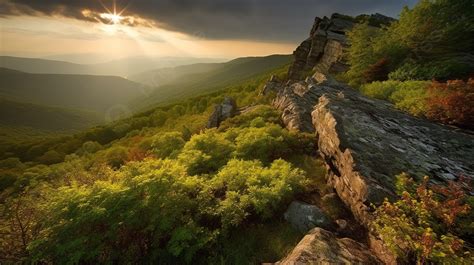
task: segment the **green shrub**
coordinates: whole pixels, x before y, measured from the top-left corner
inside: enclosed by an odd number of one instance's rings
[[[160,158],[175,157],[180,152],[183,147],[185,143],[181,133],[177,132],[169,132],[161,134],[152,137],[150,147],[151,147],[151,151],[156,157]]]
[[[277,158],[281,158],[285,154],[289,152],[288,147],[288,143],[285,141],[288,135],[282,128],[276,125],[267,125],[269,126],[258,128],[245,128],[240,130],[238,135],[235,139],[235,156],[241,158],[248,160],[258,159],[259,160],[267,163],[272,161]]]
[[[126,161],[128,156],[128,149],[122,146],[114,146],[116,147],[109,148],[105,153],[105,159],[106,163],[114,168],[118,168],[123,165]]]
[[[399,109],[416,116],[423,116],[426,112],[426,106],[427,88],[431,82],[425,81],[406,81],[404,82],[388,80],[390,81],[375,82],[361,86],[361,92],[365,95],[371,97],[390,101]]]
[[[230,160],[227,165],[220,170],[213,181],[213,186],[218,190],[225,190],[225,195],[218,207],[218,212],[223,218],[223,226],[234,226],[239,224],[250,214],[254,212],[263,218],[269,218],[276,209],[284,202],[291,198],[292,195],[300,190],[305,181],[305,177],[302,170],[292,168],[291,164],[282,160],[276,160],[267,168],[263,167],[262,163],[258,161]]]
[[[231,227],[239,226],[252,215],[261,218],[268,218],[304,184],[305,178],[302,171],[294,168],[287,162],[280,160],[274,162],[267,168],[257,161],[247,161],[231,160],[215,176],[209,177],[191,176],[187,174],[187,168],[176,161],[148,159],[142,162],[131,162],[116,172],[119,176],[109,180],[97,181],[91,186],[81,186],[75,185],[63,187],[49,197],[44,208],[48,214],[40,221],[44,225],[39,238],[30,244],[31,262],[74,263],[167,263],[191,263],[198,258],[197,254],[212,256],[220,235],[225,235]]]
[[[467,76],[471,73],[471,67],[467,64],[455,59],[450,59],[448,60],[435,61],[427,63],[415,63],[412,61],[407,62],[393,72],[389,74],[389,78],[393,80],[398,80],[402,81],[409,80],[430,80],[434,79],[439,80],[444,80],[460,78]]]
[[[440,186],[428,187],[428,176],[421,184],[417,185],[406,174],[402,174],[397,177],[397,193],[401,198],[393,203],[387,200],[374,212],[375,218],[372,228],[381,238],[394,255],[404,262],[422,264],[426,263],[453,264],[472,264],[474,258],[464,247],[464,241],[451,232],[456,230],[458,217],[467,214],[471,208],[465,203],[464,183],[450,182],[448,187]]]
[[[226,120],[221,123],[219,127],[219,131],[224,131],[232,127],[247,127],[251,126],[256,127],[251,124],[257,118],[270,123],[280,124],[280,114],[272,107],[268,105],[258,105],[253,107],[247,112],[233,117]]]
[[[224,138],[223,134],[219,133],[214,129],[210,129],[201,134],[192,136],[190,140],[185,144],[181,153],[178,158],[183,164],[187,166],[190,175],[209,173],[215,172],[221,167],[226,164],[235,148],[231,142]]]

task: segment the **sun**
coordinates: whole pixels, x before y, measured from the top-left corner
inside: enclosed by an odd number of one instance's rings
[[[107,20],[112,24],[116,25],[121,23],[121,22],[124,18],[124,17],[120,15],[125,11],[125,8],[124,8],[119,12],[117,12],[116,2],[114,0],[113,3],[113,11],[109,10],[100,0],[100,2],[104,8],[107,12],[106,13],[102,13],[101,12],[100,17]]]
[[[109,22],[116,25],[121,23],[120,22],[125,18],[115,13],[103,13],[99,15],[104,19],[111,21]]]

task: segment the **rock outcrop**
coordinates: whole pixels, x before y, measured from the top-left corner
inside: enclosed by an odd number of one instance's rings
[[[280,80],[274,75],[272,75],[270,79],[263,88],[263,89],[261,92],[262,95],[265,95],[271,92],[277,92],[281,89],[283,85],[282,80]]]
[[[372,219],[369,209],[370,204],[379,204],[386,197],[393,197],[395,188],[395,176],[403,172],[420,179],[427,174],[433,181],[441,183],[463,176],[474,179],[474,134],[468,132],[414,117],[396,109],[388,102],[368,98],[360,94],[355,90],[321,74],[316,74],[312,78],[282,87],[273,104],[282,111],[282,118],[288,129],[316,133],[320,155],[325,161],[328,168],[327,182],[336,190],[338,195],[361,224],[368,227]],[[371,246],[378,248],[380,258],[385,248],[373,236]],[[384,262],[393,263],[391,256],[387,255]]]
[[[216,106],[207,123],[206,128],[214,128],[219,126],[221,122],[228,118],[229,118],[237,114],[238,111],[236,103],[234,99],[229,97],[225,97],[222,103]]]
[[[332,79],[329,74],[344,72],[348,67],[344,52],[348,45],[346,34],[358,20],[334,13],[330,18],[316,18],[309,38],[303,41],[294,52],[295,61],[289,69],[287,82],[270,82],[268,87],[278,92],[273,102],[273,106],[282,112],[282,120],[288,129],[316,134],[320,154],[326,163],[328,170],[327,180],[342,201],[351,211],[358,222],[368,229],[373,219],[369,206],[372,204],[379,205],[385,197],[393,198],[395,189],[395,176],[403,172],[420,179],[424,176],[430,176],[433,182],[444,183],[462,176],[474,179],[474,133],[439,124],[411,116],[396,109],[388,102],[367,98],[351,88]],[[387,264],[396,264],[394,258],[374,233],[367,236],[368,244],[379,259],[359,259],[361,252],[363,257],[372,257],[366,246],[360,244],[350,239],[339,239],[335,234],[321,229],[313,229],[281,264],[375,264],[381,261]],[[370,26],[390,23],[394,20],[379,14],[368,16],[364,14],[363,19],[368,19]],[[345,225],[342,219],[338,221],[339,229],[343,230]],[[310,70],[317,72],[310,77],[306,77]],[[354,248],[347,247],[349,241]]]
[[[390,197],[395,189],[394,184],[394,177],[404,171],[419,179],[426,175],[432,177],[433,181],[443,182],[456,179],[460,176],[474,177],[474,135],[466,132],[417,118],[397,110],[390,104],[383,101],[366,98],[353,89],[342,85],[336,86],[310,85],[312,91],[319,96],[312,113],[312,121],[318,136],[318,144],[320,153],[330,168],[329,182],[336,190],[341,199],[350,207],[354,215],[361,223],[366,224],[371,220],[368,216],[368,207],[370,203],[378,204],[386,197]]]
[[[290,223],[290,224],[301,232],[307,232],[315,227],[320,227],[328,229],[333,226],[331,221],[325,214],[322,210],[317,207],[313,205],[302,202],[297,201],[293,201],[289,206],[287,210],[284,214],[284,219]]]
[[[288,76],[289,80],[300,80],[303,73],[312,69],[324,73],[339,73],[348,70],[347,59],[344,52],[349,46],[346,34],[358,21],[358,19],[335,13],[330,18],[324,17],[322,18],[316,17],[309,37],[300,44],[293,53],[294,57],[294,61],[289,70]],[[379,21],[378,25],[383,24],[387,24],[395,20],[377,13],[372,15],[365,15],[364,20],[369,21]]]
[[[320,71],[326,72],[343,71],[347,68],[347,64],[343,54],[344,49],[347,48],[347,43],[346,32],[352,28],[354,24],[353,20],[337,14],[333,14],[330,18],[324,17],[322,18],[316,17],[309,37],[301,43],[293,53],[295,59],[293,64],[289,70],[289,80],[300,80],[302,72],[316,68]]]
[[[295,83],[283,88],[278,94],[274,102],[275,106],[282,111],[283,120],[289,129],[304,131],[312,131],[317,134],[319,151],[330,169],[328,179],[341,198],[352,211],[356,218],[363,223],[368,223],[367,210],[369,204],[381,202],[383,198],[393,196],[394,186],[394,177],[402,172],[421,178],[426,175],[431,176],[434,181],[443,182],[456,179],[460,176],[474,177],[474,135],[468,132],[417,118],[395,109],[389,102],[367,98],[351,88],[331,80],[321,84],[301,82]]]
[[[373,264],[382,264],[382,262],[369,251],[366,246],[351,239],[347,238],[338,238],[332,233],[320,228],[314,228],[303,238],[288,256],[276,264],[282,265],[319,264]]]

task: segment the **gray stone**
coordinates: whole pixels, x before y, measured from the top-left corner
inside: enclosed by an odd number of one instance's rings
[[[278,92],[284,85],[281,80],[280,80],[274,75],[272,75],[270,79],[265,85],[262,90],[260,94],[262,95],[266,95],[271,92]]]
[[[355,19],[350,17],[335,13],[330,18],[324,17],[322,18],[316,17],[312,28],[310,32],[310,36],[299,45],[293,53],[294,57],[294,61],[289,69],[288,76],[289,80],[293,80],[297,81],[306,78],[306,76],[302,76],[305,71],[313,69],[325,73],[340,73],[348,70],[348,64],[345,52],[349,46],[346,34],[351,30],[356,23]],[[382,22],[380,24],[387,24],[395,20],[377,13],[366,17]]]
[[[287,220],[290,224],[301,232],[306,232],[310,230],[315,227],[322,227],[328,229],[332,227],[332,223],[330,219],[326,216],[322,210],[317,207],[313,205],[302,202],[297,201],[293,201],[288,208],[284,215],[285,220]]]
[[[221,122],[228,118],[229,118],[237,114],[237,112],[238,112],[236,103],[234,99],[229,97],[225,97],[222,103],[216,106],[207,123],[206,128],[214,128],[219,126]]]
[[[332,79],[318,76],[312,78],[316,83],[297,82],[284,87],[273,102],[274,106],[282,111],[282,117],[287,129],[317,133],[319,151],[328,168],[328,182],[335,190],[340,198],[362,225],[369,228],[372,218],[369,207],[372,204],[378,205],[385,197],[394,198],[395,175],[405,172],[418,179],[426,175],[431,177],[432,182],[444,183],[462,176],[474,179],[474,133],[420,119],[395,109],[393,105],[384,101],[364,97],[355,90]],[[382,261],[390,265],[397,262],[376,235],[369,234],[370,247]]]
[[[321,265],[338,264],[362,264],[366,265],[375,264],[384,264],[368,250],[367,246],[348,238],[338,238],[332,233],[320,228],[314,228],[302,239],[289,255],[279,262],[275,263],[281,265],[292,265],[315,264]]]
[[[319,95],[312,113],[313,124],[318,137],[319,152],[330,168],[329,181],[335,189],[340,197],[350,208],[357,219],[367,225],[370,221],[368,214],[368,207],[370,203],[378,204],[386,197],[391,197],[394,193],[395,176],[403,172],[419,179],[426,175],[431,177],[434,182],[445,183],[462,175],[472,179],[474,175],[474,135],[469,132],[446,126],[415,117],[395,109],[392,105],[384,101],[366,98],[353,89],[342,85],[336,86],[314,86],[308,93]]]

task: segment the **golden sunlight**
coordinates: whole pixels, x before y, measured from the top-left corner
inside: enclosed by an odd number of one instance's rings
[[[109,10],[102,2],[103,1],[99,1],[103,7],[107,12],[105,13],[101,13],[100,16],[103,19],[110,20],[108,21],[112,24],[120,24],[120,23],[124,18],[122,15],[121,17],[122,13],[126,10],[125,9],[124,7],[120,12],[117,12],[117,8],[116,3],[117,2],[113,1],[113,11]]]
[[[124,18],[118,14],[112,13],[104,13],[100,14],[100,16],[101,18],[109,20],[112,24],[120,24],[121,20],[125,19]]]

